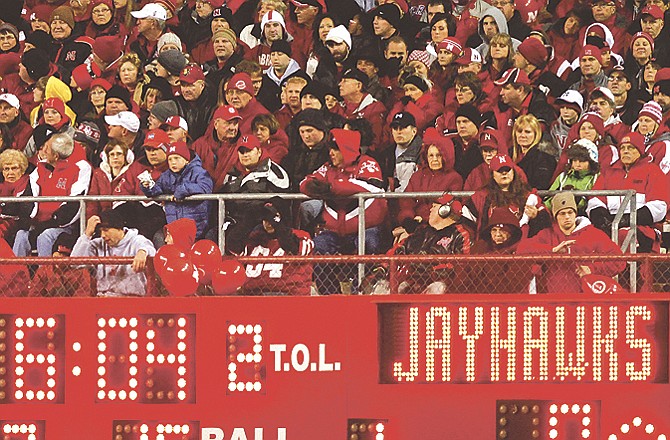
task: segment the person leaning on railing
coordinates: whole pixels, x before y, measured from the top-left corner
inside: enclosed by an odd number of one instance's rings
[[[622,255],[622,251],[605,233],[591,225],[587,217],[577,217],[577,206],[574,195],[569,192],[563,192],[556,195],[552,200],[552,213],[554,218],[553,227],[542,230],[532,238],[522,240],[518,247],[518,254],[548,254],[552,253],[578,255]],[[597,274],[611,277],[620,274],[625,268],[627,264],[623,261],[586,261],[577,262],[571,261],[555,261],[547,262],[542,281],[538,283],[541,287],[540,291],[550,293],[574,293],[581,292],[581,277],[591,274]]]

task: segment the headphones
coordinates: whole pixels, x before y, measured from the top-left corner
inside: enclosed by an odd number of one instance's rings
[[[449,217],[453,213],[454,213],[460,216],[462,213],[462,203],[449,194],[445,194],[437,201],[442,203],[438,210],[438,214],[441,218],[445,218]]]

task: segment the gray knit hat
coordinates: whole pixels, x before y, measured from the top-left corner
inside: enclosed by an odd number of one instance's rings
[[[187,64],[187,60],[185,56],[181,51],[174,49],[170,49],[160,53],[156,60],[172,75],[179,75],[181,71]]]
[[[161,101],[156,103],[152,108],[150,113],[157,119],[162,123],[166,123],[167,117],[178,115],[178,110],[177,106],[175,102],[171,100],[167,101]]]

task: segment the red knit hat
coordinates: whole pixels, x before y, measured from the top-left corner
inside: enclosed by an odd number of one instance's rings
[[[110,10],[110,11],[114,12],[115,8],[114,7],[113,0],[92,0],[91,3],[91,9],[92,9],[101,4],[103,4],[107,6]]]
[[[593,45],[585,45],[581,50],[579,54],[579,59],[580,59],[586,56],[591,56],[595,57],[598,61],[600,64],[602,61],[602,55],[601,50],[597,47]]]
[[[600,136],[604,136],[604,123],[602,117],[598,113],[594,112],[587,112],[582,115],[577,123],[577,133],[584,122],[590,122],[593,126],[596,131]]]
[[[168,145],[167,154],[168,158],[171,155],[179,155],[187,161],[191,161],[191,152],[188,147],[186,143],[182,141],[178,141]]]
[[[543,67],[546,63],[548,58],[548,53],[547,49],[541,41],[536,38],[528,37],[518,46],[517,50],[531,65]]]
[[[123,55],[123,43],[122,39],[116,36],[102,36],[96,38],[92,46],[92,52],[106,63],[110,64],[115,61]]]
[[[226,86],[226,91],[233,89],[244,91],[248,93],[253,96],[254,92],[252,82],[250,76],[245,72],[239,72],[232,76]]]
[[[635,41],[640,38],[646,39],[649,43],[652,50],[653,52],[654,48],[654,41],[650,34],[649,34],[645,32],[638,32],[633,35],[633,36],[631,40],[630,48],[632,49]]]
[[[663,118],[663,114],[661,106],[657,102],[653,101],[648,101],[650,102],[645,103],[639,113],[638,118],[641,116],[646,116],[650,118],[655,122],[660,125]]]
[[[98,86],[102,87],[105,91],[109,91],[111,89],[112,85],[106,80],[102,78],[96,78],[91,82],[90,87],[91,89],[96,87]]]
[[[634,146],[638,150],[641,155],[645,153],[645,137],[641,133],[635,132],[630,132],[623,137],[619,143],[619,147],[625,144],[629,144]]]
[[[79,88],[83,90],[88,90],[91,86],[93,80],[101,76],[101,71],[96,63],[83,63],[73,69],[72,73],[72,77]]]
[[[437,51],[445,49],[453,54],[457,57],[462,53],[463,49],[461,42],[455,37],[448,37],[440,42],[437,46]]]
[[[65,104],[60,98],[56,97],[52,97],[45,100],[42,104],[43,110],[50,109],[55,109],[61,116],[65,117]]]

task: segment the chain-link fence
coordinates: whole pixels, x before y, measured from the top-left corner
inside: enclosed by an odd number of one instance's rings
[[[142,274],[142,284],[133,284],[135,291],[123,287],[124,274],[131,274],[132,258],[111,257],[97,258],[0,258],[0,291],[3,296],[37,297],[140,296],[198,295],[207,296],[220,294],[259,295],[402,294],[441,294],[460,293],[509,294],[658,292],[670,292],[670,258],[664,255],[639,255],[621,256],[525,256],[503,255],[477,256],[380,256],[242,257],[238,260],[247,276],[232,278],[225,273],[218,278],[200,277],[200,283],[189,280],[195,286],[192,292],[170,286],[156,273],[151,258]],[[187,285],[186,278],[180,278],[179,287]],[[585,266],[593,273],[589,276],[584,274]],[[116,276],[119,282],[110,282]],[[114,287],[120,288],[121,292],[115,292]]]

